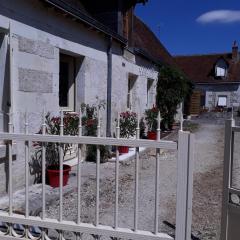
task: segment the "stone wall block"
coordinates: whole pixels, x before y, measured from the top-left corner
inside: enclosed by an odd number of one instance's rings
[[[53,46],[48,43],[40,41],[36,41],[26,38],[19,36],[18,39],[19,44],[18,44],[20,53],[21,52],[24,52],[36,55],[49,59],[54,59],[54,46]]]
[[[28,92],[47,93],[52,93],[53,91],[53,74],[51,73],[46,72],[42,71],[29,69],[20,68],[18,69],[19,79],[19,90],[21,91]]]

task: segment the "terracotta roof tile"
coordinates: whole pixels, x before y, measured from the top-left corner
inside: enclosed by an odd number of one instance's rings
[[[134,16],[134,36],[133,34],[134,39],[134,43],[135,47],[140,49],[147,53],[147,54],[151,56],[158,61],[165,63],[169,65],[176,66],[176,65],[175,61],[171,55],[159,40],[146,24],[141,21],[137,16]]]
[[[209,83],[218,84],[236,82],[240,82],[240,61],[236,62],[235,63],[232,59],[232,53],[224,53],[220,54],[199,55],[187,56],[176,56],[175,59],[178,65],[187,75],[193,82],[198,83]],[[223,78],[216,77],[215,74],[215,65],[220,58],[222,58],[225,60],[229,67],[227,76]]]

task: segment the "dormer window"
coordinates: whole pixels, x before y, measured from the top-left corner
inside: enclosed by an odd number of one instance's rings
[[[219,59],[217,63],[216,64],[215,69],[215,73],[216,77],[226,77],[227,75],[227,69],[228,67],[226,61],[223,59]]]

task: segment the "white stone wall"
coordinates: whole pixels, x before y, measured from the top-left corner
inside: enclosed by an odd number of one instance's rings
[[[107,97],[107,52],[108,42],[103,36],[86,28],[82,25],[64,17],[52,11],[48,11],[40,2],[33,0],[20,1],[2,0],[0,3],[0,28],[8,32],[9,26],[11,30],[11,40],[13,49],[12,80],[12,107],[14,114],[14,132],[24,132],[24,112],[27,111],[29,116],[29,131],[34,134],[39,130],[42,120],[41,115],[44,108],[54,114],[59,113],[59,56],[60,52],[76,57],[76,99],[75,110],[78,111],[81,103],[85,102],[91,104],[96,103],[97,99],[106,101]],[[157,76],[156,68],[149,62],[128,52],[123,55],[123,51],[119,44],[114,43],[113,55],[112,90],[112,129],[114,132],[117,112],[126,111],[127,105],[127,100],[128,78],[129,74],[133,74],[137,76],[136,85],[134,91],[134,111],[143,113],[147,106],[147,79],[153,79],[155,88]],[[20,188],[24,183],[24,158],[23,145],[18,143],[16,159],[13,166],[14,180],[14,189]],[[6,180],[7,161],[3,160],[0,164],[0,177]],[[106,117],[106,110],[102,112],[102,134],[105,135]],[[6,190],[4,182],[0,188],[0,193]],[[4,63],[0,63],[1,69]]]
[[[216,91],[206,91],[206,97],[205,106],[210,109],[212,109],[217,106],[218,97],[221,96],[227,96],[227,107],[236,107],[240,106],[240,86],[236,87],[229,87],[227,86],[225,87],[226,91],[219,91],[217,88]]]

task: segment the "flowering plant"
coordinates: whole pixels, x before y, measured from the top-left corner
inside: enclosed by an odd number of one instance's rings
[[[123,138],[128,138],[135,135],[136,134],[137,122],[137,114],[133,112],[127,111],[126,112],[122,112],[120,115],[120,137]]]
[[[145,119],[148,127],[148,131],[151,131],[156,132],[157,130],[158,123],[157,119],[158,117],[158,113],[159,111],[157,107],[154,106],[150,109],[145,110]]]

